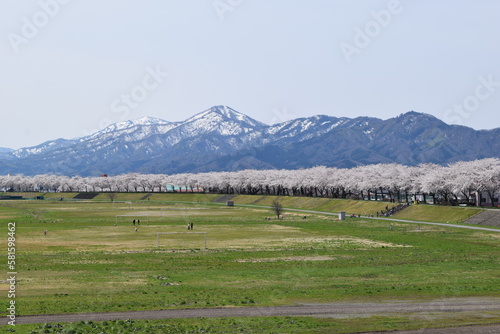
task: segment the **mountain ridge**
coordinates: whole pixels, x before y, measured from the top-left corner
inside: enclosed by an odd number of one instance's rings
[[[475,130],[467,127],[447,124],[432,115],[410,111],[386,120],[365,116],[353,118],[319,115],[299,118],[271,125],[267,125],[226,106],[215,106],[179,122],[173,122],[151,117],[115,123],[93,134],[79,138],[48,141],[36,146],[12,150],[0,150],[0,173],[16,173],[30,175],[49,173],[86,176],[135,172],[168,174],[188,172],[227,171],[244,169],[283,168],[287,169],[306,168],[320,165],[342,167],[350,167],[367,164],[395,162],[408,165],[431,163],[445,164],[461,160],[472,160],[490,157],[500,157],[500,145],[497,140],[500,136],[500,129],[486,130]]]

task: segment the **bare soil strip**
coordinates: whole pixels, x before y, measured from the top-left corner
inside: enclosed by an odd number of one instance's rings
[[[195,309],[173,309],[165,310],[94,313],[47,315],[16,316],[16,324],[61,323],[67,322],[90,321],[104,321],[133,319],[140,320],[152,320],[206,317],[257,317],[280,316],[300,316],[340,318],[353,317],[364,317],[374,315],[389,315],[409,313],[414,314],[473,312],[485,312],[500,311],[500,298],[486,298],[473,297],[469,298],[443,299],[424,302],[414,302],[404,301],[398,302],[364,303],[356,302],[352,303],[344,302],[340,303],[296,305],[292,306],[260,307],[205,308]],[[4,316],[0,324],[7,324],[8,319]]]

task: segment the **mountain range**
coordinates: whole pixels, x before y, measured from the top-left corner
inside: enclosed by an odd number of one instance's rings
[[[183,121],[172,122],[150,117],[113,124],[91,135],[73,139],[56,139],[36,146],[14,150],[0,147],[0,175],[8,173],[30,175],[51,173],[72,176],[76,175],[87,176],[106,174],[112,175],[135,172],[168,174],[190,172],[229,171],[248,169],[294,169],[318,166],[352,167],[360,165],[395,162],[406,165],[417,165],[423,163],[444,164],[462,160],[472,160],[500,156],[500,128],[489,130],[476,130],[463,126],[449,125],[428,114],[411,111],[387,120],[367,117],[347,118],[321,115],[296,119],[272,125],[263,124],[227,106],[215,106]]]

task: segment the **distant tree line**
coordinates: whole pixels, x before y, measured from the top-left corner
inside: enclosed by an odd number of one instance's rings
[[[0,176],[0,189],[7,191],[25,192],[30,191],[61,192],[165,192],[169,191],[190,192],[201,192],[223,194],[235,194],[351,198],[398,201],[410,201],[416,199],[423,201],[430,198],[436,203],[476,203],[476,194],[487,196],[486,201],[491,203],[498,202],[498,199],[492,201],[500,191],[500,159],[490,158],[474,161],[458,162],[445,166],[430,164],[415,166],[407,166],[396,164],[382,164],[361,166],[349,169],[322,167],[294,170],[245,170],[233,172],[189,173],[171,175],[155,174],[140,174],[134,173],[105,177],[72,177],[53,175],[24,176],[20,175]]]

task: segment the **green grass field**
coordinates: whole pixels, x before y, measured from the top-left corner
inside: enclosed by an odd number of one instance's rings
[[[238,204],[270,206],[275,199],[278,199],[284,207],[329,212],[338,212],[343,211],[348,214],[364,215],[376,215],[376,212],[386,211],[386,207],[391,208],[398,204],[379,201],[362,201],[309,197],[288,197],[240,195],[232,199]],[[394,218],[422,221],[449,223],[460,223],[481,211],[481,209],[470,207],[455,207],[424,205],[413,205],[408,208],[396,214]]]
[[[292,208],[310,210],[334,212],[344,211],[348,214],[365,215],[375,215],[377,211],[386,210],[386,205],[390,208],[398,204],[376,201],[363,201],[310,197],[286,197],[251,195],[239,195],[232,199],[236,204],[270,206],[275,199],[279,200],[285,208]],[[183,193],[117,193],[113,200],[117,202],[115,207],[129,208],[130,204],[134,208],[138,206],[153,206],[160,207],[168,203],[199,203],[223,205],[225,203],[212,203],[221,195],[213,194]],[[421,221],[460,223],[481,211],[481,209],[470,207],[454,207],[427,205],[415,205],[393,216],[397,218]],[[60,199],[71,200],[78,193],[42,193],[37,195],[44,196],[49,202]],[[112,202],[108,193],[102,193],[94,198],[93,202]],[[35,193],[11,193],[11,195],[29,198],[35,197]],[[131,201],[133,204],[122,203]]]
[[[414,205],[398,213],[395,217],[403,219],[407,219],[423,221],[438,222],[460,223],[480,212],[482,209],[470,208],[440,206],[424,205]]]
[[[268,209],[217,206],[210,203],[217,195],[187,194],[152,195],[149,201],[141,201],[125,195],[118,200],[132,203],[112,203],[101,198],[93,202],[51,201],[0,201],[0,222],[4,225],[16,221],[18,283],[16,297],[17,315],[164,309],[176,308],[266,306],[343,301],[428,300],[436,298],[480,296],[500,297],[500,233],[428,225],[394,224],[391,231],[389,222],[358,219],[339,221],[327,216],[308,214],[307,220],[299,219],[302,214],[287,212],[285,220],[264,220],[273,214]],[[99,329],[103,332],[199,333],[239,332],[252,333],[343,333],[479,323],[499,323],[500,314],[451,316],[441,314],[423,319],[410,315],[390,315],[383,317],[332,319],[290,317],[116,322],[66,324],[64,329],[85,333],[85,328]],[[328,211],[375,210],[385,203],[337,200],[283,198],[283,206]],[[471,212],[453,208],[424,218],[425,206],[416,206],[411,216],[422,215],[422,220],[439,221],[451,215],[458,221]],[[58,333],[62,328],[40,325],[17,325],[16,332]],[[194,232],[207,232],[207,250],[201,234],[180,234],[160,235],[158,248],[156,244],[157,232],[187,232],[187,223],[194,223]],[[249,196],[237,196],[236,203],[267,205],[274,199]],[[0,315],[5,316],[8,300],[2,297]],[[6,294],[8,284],[1,280],[0,288]],[[7,232],[0,253],[5,256]],[[141,225],[132,225],[132,219],[141,219]]]

